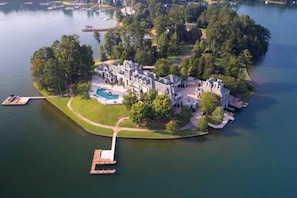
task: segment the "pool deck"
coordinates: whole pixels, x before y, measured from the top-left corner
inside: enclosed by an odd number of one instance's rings
[[[123,96],[127,91],[123,86],[111,85],[107,83],[101,78],[95,75],[92,77],[91,86],[89,92],[89,96],[92,98],[96,99],[99,102],[105,105],[109,105],[122,104]],[[113,94],[119,95],[119,98],[117,99],[107,99],[96,94],[97,89],[105,89]]]

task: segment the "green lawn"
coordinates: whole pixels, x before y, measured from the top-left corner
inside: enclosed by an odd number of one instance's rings
[[[68,102],[70,98],[68,97],[62,97],[60,98],[49,98],[48,101],[54,105],[54,106],[60,110],[69,117],[69,118],[75,122],[87,131],[93,134],[101,135],[103,136],[107,136],[111,137],[113,133],[113,131],[109,129],[102,128],[94,126],[83,121],[71,112],[67,107],[67,102]]]
[[[191,52],[193,48],[193,45],[180,45],[180,52],[178,53],[173,54],[169,54],[167,58],[168,59],[173,62],[178,59],[182,57],[181,56],[187,55],[186,54]]]
[[[122,127],[135,128],[138,126],[129,119],[125,119],[127,120],[123,120],[120,124],[119,126]]]
[[[104,105],[100,103],[93,99],[87,99],[85,100],[79,97],[75,97],[73,101],[72,102],[72,106],[78,113],[92,121],[103,124],[107,125],[111,125],[114,126],[118,120],[122,117],[127,117],[128,113],[124,105]]]
[[[104,105],[93,99],[90,99],[86,94],[88,93],[89,87],[89,82],[82,82],[77,84],[73,88],[75,95],[74,99],[72,102],[72,106],[78,113],[92,121],[102,124],[110,125],[114,126],[118,120],[122,117],[126,117],[129,115],[124,105]]]
[[[118,137],[135,138],[153,139],[173,139],[178,137],[169,134],[165,132],[163,133],[151,132],[147,131],[149,132],[138,131],[140,132],[134,131],[121,131],[118,133]]]
[[[134,131],[121,131],[118,133],[118,137],[135,138],[154,139],[175,139],[189,137],[199,136],[203,135],[208,134],[208,131],[202,131],[196,130],[198,131],[186,130],[182,130],[184,131],[179,131],[173,134],[170,134],[166,132],[161,132],[163,133],[157,132],[146,132],[138,131],[140,132]]]

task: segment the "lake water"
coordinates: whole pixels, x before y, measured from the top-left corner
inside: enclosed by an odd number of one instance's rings
[[[110,148],[111,139],[88,134],[45,101],[33,101],[24,107],[0,107],[0,197],[171,197],[297,197],[297,166],[296,145],[297,135],[295,127],[297,107],[297,55],[296,28],[297,10],[273,5],[240,5],[236,10],[241,14],[248,14],[260,24],[268,28],[272,34],[269,50],[266,55],[251,72],[257,88],[257,93],[249,101],[249,106],[237,114],[234,122],[219,132],[203,137],[180,140],[159,141],[118,139],[116,151],[117,174],[107,176],[101,175],[95,176],[89,174],[94,148]],[[68,14],[61,10],[49,11],[37,7],[31,8],[27,5],[8,8],[0,7],[0,98],[2,102],[11,92],[23,96],[33,96],[38,94],[32,85],[30,74],[30,59],[34,51],[41,47],[50,45],[54,40],[59,40],[63,34],[79,34],[81,43],[92,45],[97,58],[97,44],[91,33],[84,33],[80,31],[87,23],[95,26],[111,26],[116,23],[111,20],[104,22],[103,18],[110,17],[109,13],[92,13],[81,10]]]

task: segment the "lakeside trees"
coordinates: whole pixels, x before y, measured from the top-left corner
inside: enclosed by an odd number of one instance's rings
[[[31,73],[33,80],[37,83],[40,88],[44,89],[58,92],[62,93],[62,90],[67,90],[67,85],[72,83],[72,81],[80,78],[85,79],[90,78],[92,73],[93,63],[93,52],[90,46],[86,45],[79,45],[78,35],[63,35],[60,41],[54,41],[50,47],[45,47],[38,49],[40,50],[35,51],[31,59]]]
[[[152,89],[142,95],[139,101],[138,101],[137,97],[130,90],[127,95],[123,97],[123,103],[130,112],[129,116],[131,120],[135,123],[139,125],[141,124],[146,120],[166,120],[170,118],[172,116],[173,112],[173,106],[172,106],[170,97],[166,94],[162,94],[158,95],[157,91],[153,89]]]
[[[258,24],[248,16],[244,15],[240,16],[233,9],[220,5],[212,5],[206,6],[199,3],[195,4],[178,4],[168,1],[162,1],[150,0],[145,2],[131,1],[129,5],[134,7],[135,15],[124,15],[117,13],[118,18],[123,24],[116,30],[110,30],[105,35],[105,46],[106,55],[112,58],[123,60],[130,59],[138,63],[142,66],[155,64],[156,68],[154,72],[158,76],[164,76],[169,73],[173,73],[178,75],[185,79],[189,76],[201,79],[206,79],[218,74],[228,79],[233,78],[232,83],[227,83],[225,87],[232,89],[232,93],[238,95],[251,90],[251,87],[245,82],[241,73],[255,60],[265,54],[268,48],[270,33],[266,28]],[[189,58],[183,58],[181,64],[178,60],[178,67],[171,67],[177,62],[173,61],[185,51],[184,46],[187,46],[195,44]],[[151,38],[144,37],[145,34],[150,34]],[[203,37],[201,30],[203,30]]]

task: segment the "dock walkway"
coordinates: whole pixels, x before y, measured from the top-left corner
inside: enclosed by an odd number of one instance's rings
[[[46,99],[46,97],[42,96],[25,97],[18,96],[14,95],[11,95],[7,97],[2,103],[3,106],[22,106],[26,105],[29,101],[29,100]]]

